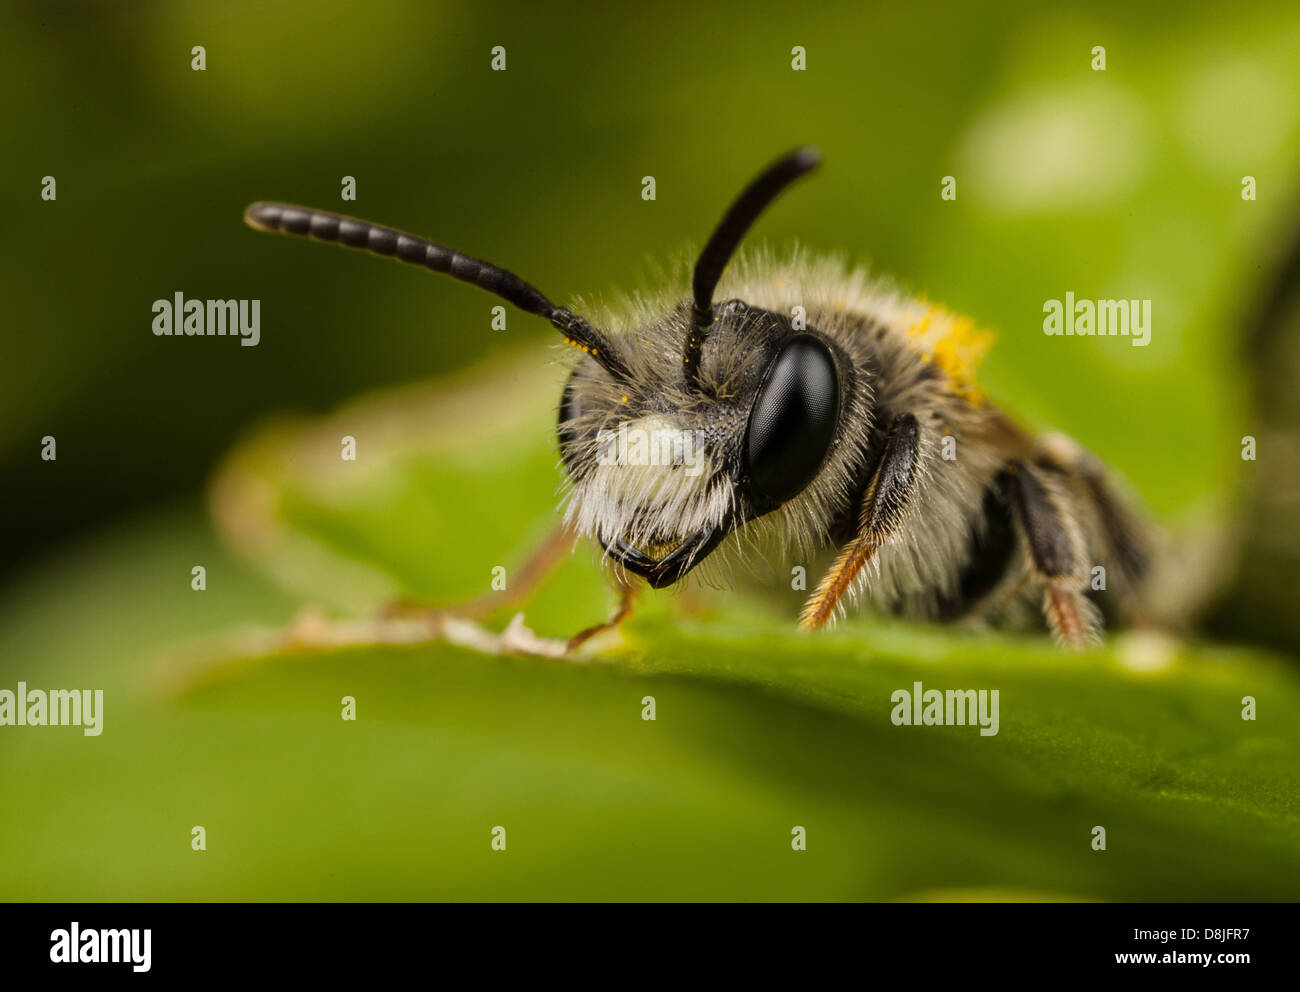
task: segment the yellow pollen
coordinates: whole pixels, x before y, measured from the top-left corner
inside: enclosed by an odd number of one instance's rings
[[[971,318],[955,315],[940,305],[930,305],[923,315],[908,328],[908,336],[928,348],[921,353],[922,361],[933,362],[947,375],[949,388],[953,394],[977,404],[983,401],[983,393],[975,381],[974,370],[994,339],[991,333],[977,330]]]

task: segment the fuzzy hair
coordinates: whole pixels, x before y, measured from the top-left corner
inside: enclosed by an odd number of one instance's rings
[[[632,372],[629,382],[614,381],[587,356],[576,363],[568,391],[576,405],[564,457],[568,480],[562,488],[565,521],[583,536],[618,538],[655,556],[697,531],[719,524],[745,503],[734,482],[750,408],[765,366],[774,355],[721,318],[723,302],[731,299],[788,318],[802,306],[807,328],[828,341],[848,370],[841,369],[842,411],[831,448],[812,483],[777,509],[740,526],[690,574],[707,584],[726,585],[737,568],[790,571],[791,564],[816,568],[838,523],[857,520],[857,500],[871,469],[872,439],[890,428],[884,418],[908,411],[920,424],[920,456],[913,492],[900,527],[853,583],[848,598],[904,615],[931,616],[958,593],[958,582],[971,556],[972,536],[987,526],[981,511],[983,496],[1009,461],[1033,456],[1033,442],[983,396],[972,374],[984,341],[969,322],[832,257],[813,257],[799,249],[783,258],[763,249],[736,256],[715,292],[720,318],[706,340],[700,375],[705,390],[689,390],[681,376],[683,345],[690,323],[688,269],[682,264],[657,293],[633,295],[616,308],[574,307],[603,329]],[[649,466],[609,463],[611,440],[597,441],[600,430],[614,431],[619,424],[654,424],[673,437],[675,431],[700,432],[705,468],[692,478],[678,464]],[[1024,569],[1012,566],[997,592],[1013,612],[1019,593],[1008,587]],[[1070,544],[1088,562],[1085,535],[1071,522]],[[955,459],[940,456],[945,437],[960,446]]]

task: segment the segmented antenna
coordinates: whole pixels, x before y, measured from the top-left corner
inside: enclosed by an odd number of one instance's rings
[[[742,238],[758,217],[788,185],[817,167],[821,159],[820,152],[812,147],[804,147],[789,153],[775,162],[753,180],[727,210],[700,255],[694,270],[692,328],[688,333],[683,355],[684,369],[689,383],[698,382],[700,357],[704,339],[714,321],[713,294],[722,273]]]
[[[556,306],[535,287],[508,271],[479,259],[395,229],[327,211],[274,202],[257,202],[248,207],[244,216],[245,222],[255,229],[296,235],[364,250],[428,268],[494,293],[524,311],[548,319],[565,337],[567,342],[590,355],[615,378],[626,380],[630,372],[605,337],[589,325],[585,319],[562,307]]]

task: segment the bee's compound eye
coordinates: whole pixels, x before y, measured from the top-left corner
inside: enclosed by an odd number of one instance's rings
[[[750,483],[761,495],[782,503],[800,492],[813,479],[824,460],[834,438],[839,412],[839,381],[835,363],[826,345],[812,335],[800,335],[785,345],[770,366],[751,409],[745,439],[745,462]]]

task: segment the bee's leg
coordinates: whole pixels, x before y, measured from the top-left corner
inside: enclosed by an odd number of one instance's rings
[[[632,612],[637,594],[632,586],[619,581],[619,605],[613,614],[606,620],[582,630],[569,638],[566,645],[566,653],[572,652],[596,635],[617,628]]]
[[[841,601],[864,566],[873,558],[885,541],[895,533],[901,521],[915,483],[920,447],[920,432],[916,417],[905,412],[894,419],[885,442],[880,462],[867,489],[860,515],[857,536],[843,547],[835,562],[805,605],[801,615],[800,626],[806,629],[821,628],[834,619]]]
[[[611,617],[564,640],[539,636],[524,625],[523,613],[517,613],[500,633],[486,628],[478,621],[485,616],[513,602],[527,598],[571,549],[576,537],[563,527],[556,530],[532,553],[517,572],[509,596],[504,591],[479,598],[458,607],[437,607],[430,604],[407,601],[392,604],[382,616],[358,620],[329,618],[316,609],[304,609],[284,628],[241,632],[237,638],[220,639],[185,665],[177,665],[174,658],[168,658],[168,674],[164,680],[176,691],[184,691],[232,667],[243,665],[251,658],[260,658],[286,651],[391,644],[409,645],[444,642],[491,655],[525,655],[559,659],[568,657],[597,634],[616,628],[631,613],[634,596],[632,588],[620,582],[620,605]]]
[[[1010,464],[1001,478],[1009,493],[1013,514],[1019,524],[1028,548],[1032,573],[1043,588],[1042,611],[1053,634],[1061,643],[1079,650],[1097,637],[1099,619],[1095,606],[1084,595],[1082,589],[1086,584],[1081,577],[1080,541],[1068,522],[1067,494],[1050,490],[1041,473],[1031,465],[1023,462]]]
[[[1064,435],[1049,435],[1040,444],[1040,463],[1054,468],[1075,480],[1082,490],[1081,498],[1087,501],[1096,513],[1101,540],[1108,551],[1106,564],[1113,564],[1122,585],[1118,592],[1121,599],[1137,598],[1133,595],[1142,586],[1150,570],[1154,554],[1154,534],[1135,513],[1109,477],[1103,464],[1072,440]]]
[[[508,590],[495,591],[460,604],[442,607],[410,600],[399,601],[385,607],[381,620],[413,619],[428,622],[445,637],[453,628],[465,644],[488,653],[519,653],[552,656],[569,654],[597,635],[616,628],[631,614],[635,598],[635,590],[626,582],[618,581],[619,605],[608,618],[561,641],[537,638],[522,626],[522,615],[515,617],[504,634],[496,635],[478,628],[478,623],[498,610],[524,602],[572,550],[578,536],[570,529],[562,525],[553,530],[515,572]]]
[[[418,618],[447,613],[471,620],[482,620],[497,610],[524,602],[571,551],[577,539],[576,533],[561,524],[553,530],[529,555],[518,569],[514,570],[512,580],[506,590],[494,591],[461,603],[442,607],[429,603],[406,599],[396,601],[384,607],[380,615],[387,618],[411,617]]]

